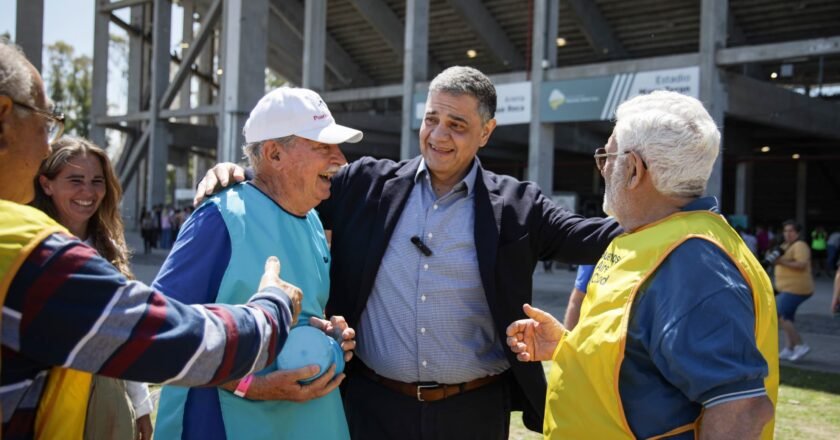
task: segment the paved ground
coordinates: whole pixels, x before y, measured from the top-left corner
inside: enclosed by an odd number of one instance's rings
[[[811,346],[812,351],[802,359],[795,363],[782,361],[782,364],[801,368],[840,374],[840,317],[836,318],[829,313],[829,306],[831,297],[832,281],[825,277],[816,278],[816,292],[814,296],[802,304],[797,315],[797,325],[802,333],[803,339]],[[534,305],[549,311],[562,319],[574,280],[575,272],[567,270],[565,267],[557,268],[551,273],[543,273],[541,265],[534,274]],[[142,242],[138,233],[129,232],[126,237],[130,248],[137,250],[132,260],[132,267],[138,279],[149,284],[154,278],[167,253],[163,250],[156,249],[146,256],[142,252]],[[784,338],[780,334],[780,342]]]

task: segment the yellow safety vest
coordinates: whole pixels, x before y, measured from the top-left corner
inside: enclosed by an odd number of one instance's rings
[[[634,298],[640,287],[651,276],[670,253],[686,240],[696,238],[707,240],[725,252],[734,263],[751,289],[754,303],[756,343],[768,366],[769,373],[764,382],[767,394],[775,407],[779,381],[777,320],[772,286],[765,272],[738,235],[721,216],[707,211],[688,211],[674,214],[634,232],[617,237],[606,250],[594,272],[582,307],[580,320],[574,331],[565,333],[554,353],[549,377],[544,426],[544,437],[554,439],[626,439],[635,438],[626,419],[619,391],[619,374],[624,355],[628,325]],[[700,418],[689,425],[677,426],[652,438],[663,438],[693,430],[697,434]],[[773,436],[774,420],[764,427],[761,438],[769,440]]]
[[[81,439],[84,432],[86,412],[90,391],[92,374],[61,368],[52,368],[48,376],[46,386],[40,400],[36,415],[35,434],[37,439]],[[35,247],[51,234],[67,230],[38,209],[4,200],[0,200],[0,305],[4,302],[10,285],[20,267]]]

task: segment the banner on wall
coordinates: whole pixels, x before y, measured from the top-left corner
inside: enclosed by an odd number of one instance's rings
[[[655,90],[670,90],[697,98],[699,94],[699,66],[628,73],[607,76],[544,82],[540,90],[541,122],[572,122],[606,120],[613,119],[617,107],[626,100],[638,95],[649,93]],[[497,85],[497,104],[496,115],[497,125],[527,124],[531,118],[531,83],[527,81]],[[425,111],[426,93],[415,93],[414,98],[414,113],[412,128],[419,129]]]
[[[613,119],[617,107],[623,102],[633,97],[657,90],[669,90],[697,98],[699,94],[699,67],[694,66],[684,68],[628,73],[602,77],[544,82],[541,89],[541,122],[569,122],[603,120]]]

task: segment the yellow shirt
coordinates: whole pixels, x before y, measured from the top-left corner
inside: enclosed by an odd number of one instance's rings
[[[798,295],[811,295],[814,291],[814,284],[811,272],[811,252],[809,246],[803,241],[796,241],[786,249],[782,257],[786,259],[792,259],[797,262],[805,262],[807,267],[803,270],[797,270],[778,264],[775,267],[775,286],[777,291],[782,292],[786,292]]]

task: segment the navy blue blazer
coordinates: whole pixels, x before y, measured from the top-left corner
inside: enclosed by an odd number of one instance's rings
[[[500,339],[504,342],[506,327],[515,320],[525,318],[521,304],[531,302],[532,276],[536,263],[543,258],[579,264],[594,264],[620,229],[614,221],[600,218],[586,218],[573,214],[551,202],[534,183],[524,182],[484,170],[479,164],[474,193],[475,207],[475,241],[480,274],[489,307]],[[331,249],[332,255],[331,286],[327,315],[344,315],[351,327],[357,327],[361,314],[365,307],[388,243],[414,184],[414,178],[420,162],[419,156],[408,161],[396,162],[366,157],[353,162],[333,177],[330,199],[323,202],[317,208],[325,228],[333,231]],[[512,386],[512,409],[524,411],[524,422],[527,427],[538,432],[542,430],[546,383],[540,362],[524,363],[517,361],[513,353],[506,349],[515,382]]]

